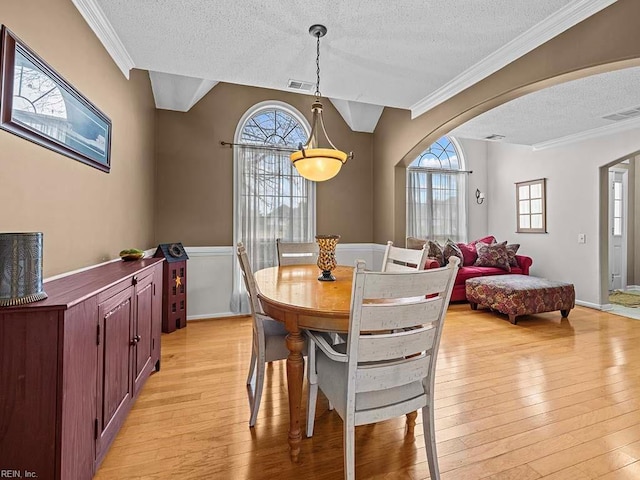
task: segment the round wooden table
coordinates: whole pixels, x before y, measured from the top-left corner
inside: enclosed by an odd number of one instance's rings
[[[300,425],[300,419],[304,370],[304,361],[302,353],[304,345],[304,339],[301,329],[306,329],[336,332],[348,332],[349,323],[353,267],[339,266],[332,272],[337,281],[323,282],[316,279],[322,274],[316,265],[291,265],[264,269],[254,273],[262,306],[266,314],[284,323],[289,334],[287,338],[287,347],[290,353],[287,359],[287,376],[290,417],[289,442],[292,461],[297,461],[302,437]]]

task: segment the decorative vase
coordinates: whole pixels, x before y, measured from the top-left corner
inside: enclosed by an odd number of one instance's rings
[[[336,281],[335,277],[331,274],[331,270],[335,269],[337,265],[335,254],[335,250],[341,235],[316,235],[316,241],[319,246],[319,252],[317,264],[322,273],[318,280],[323,281]]]

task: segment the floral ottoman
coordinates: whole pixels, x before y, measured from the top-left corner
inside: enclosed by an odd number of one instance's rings
[[[559,310],[563,318],[568,316],[570,311],[575,305],[575,298],[574,285],[526,275],[498,275],[496,276],[479,277],[466,280],[466,296],[473,310],[476,310],[478,305],[485,306],[504,314],[508,315],[510,322],[516,325],[518,316],[554,311]]]

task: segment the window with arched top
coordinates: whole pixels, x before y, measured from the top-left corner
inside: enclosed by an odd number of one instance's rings
[[[300,143],[305,144],[310,130],[308,122],[297,110],[282,102],[271,101],[258,104],[247,111],[238,124],[235,137],[234,156],[235,197],[234,204],[234,243],[244,242],[253,271],[277,265],[276,238],[294,242],[309,242],[315,239],[315,188],[313,183],[300,176],[290,161],[291,152],[297,150]],[[238,298],[241,291],[241,278],[238,269],[234,283],[234,298]]]
[[[450,137],[443,136],[431,145],[413,160],[407,169],[407,215],[406,230],[407,236],[437,240],[443,242],[449,239],[455,242],[466,241],[467,233],[466,202],[466,173],[463,167],[464,162],[460,150]]]

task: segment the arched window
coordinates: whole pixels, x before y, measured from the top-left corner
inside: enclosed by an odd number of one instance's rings
[[[466,173],[463,167],[463,157],[451,138],[445,136],[435,142],[419,155],[409,166],[407,170],[407,236],[444,241],[448,238],[456,242],[466,241],[467,233],[466,202]]]
[[[287,241],[306,242],[313,241],[315,233],[315,185],[299,175],[289,159],[290,153],[306,142],[310,129],[307,121],[297,110],[281,102],[269,101],[255,105],[241,118],[236,131],[234,157],[235,196],[234,207],[234,243],[241,241],[245,244],[253,271],[277,264],[276,237]],[[241,282],[237,265],[233,292],[239,293]]]

